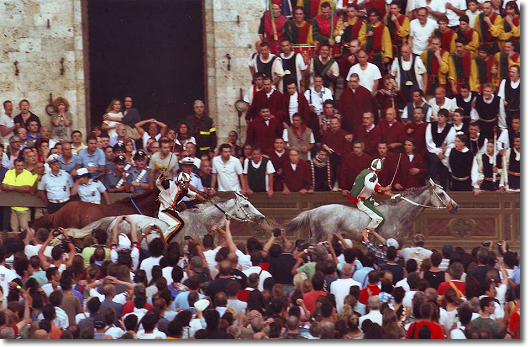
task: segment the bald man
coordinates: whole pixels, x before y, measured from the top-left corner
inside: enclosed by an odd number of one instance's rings
[[[407,102],[411,100],[412,92],[418,90],[418,89],[423,90],[425,85],[427,85],[427,70],[420,56],[412,55],[411,47],[407,44],[401,46],[401,54],[398,58],[394,60],[391,66],[391,74],[394,76],[403,100]]]
[[[33,334],[32,339],[49,339],[49,334],[45,331],[47,330],[41,329],[37,329]]]
[[[348,264],[338,264],[338,268],[342,277],[332,282],[330,286],[330,292],[335,296],[336,304],[336,308],[339,314],[343,308],[345,296],[349,295],[351,286],[357,286],[361,289],[361,284],[351,278],[355,270],[355,266]]]
[[[401,153],[403,143],[406,138],[406,132],[405,127],[402,123],[397,120],[397,111],[393,108],[388,108],[385,114],[385,118],[379,120],[379,126],[381,134],[381,139],[388,143],[389,151],[396,154]]]

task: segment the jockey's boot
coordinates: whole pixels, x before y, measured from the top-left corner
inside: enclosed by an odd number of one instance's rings
[[[332,190],[334,192],[339,192],[340,190],[338,181],[336,179],[336,181]]]

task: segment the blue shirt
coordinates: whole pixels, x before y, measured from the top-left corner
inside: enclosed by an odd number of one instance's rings
[[[129,174],[127,178],[128,183],[131,184],[140,174],[142,170],[140,170],[135,167],[134,167],[129,170]],[[139,183],[149,183],[149,168],[145,167],[146,172],[143,176],[139,181]],[[146,190],[139,186],[135,186],[134,189],[134,193],[137,194],[143,193]]]
[[[354,272],[353,279],[354,280],[360,283],[361,283],[363,289],[364,288],[368,285],[368,274],[375,269],[368,267],[364,267]]]
[[[88,154],[88,147],[78,152],[77,157],[77,164],[82,166],[86,168],[93,167],[105,166],[105,154],[101,149],[97,148],[93,154]],[[97,172],[92,172],[92,178],[97,175],[101,175]]]
[[[513,281],[517,284],[519,284],[521,279],[520,265],[514,268],[514,270]]]
[[[191,292],[185,291],[177,295],[173,303],[173,309],[180,308],[185,309],[189,309],[190,307],[188,301],[188,297],[190,293]],[[199,300],[205,297],[203,294],[199,294]]]
[[[90,179],[87,185],[79,184],[77,190],[77,192],[81,200],[80,201],[100,204],[101,200],[101,193],[106,191],[106,189],[102,182],[98,181],[94,181]]]
[[[78,160],[76,155],[72,155],[69,162],[67,163],[65,162],[62,153],[59,157],[60,168],[65,171],[69,173],[73,170],[78,163]]]

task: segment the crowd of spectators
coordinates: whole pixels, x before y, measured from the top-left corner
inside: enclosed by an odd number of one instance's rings
[[[124,216],[118,218],[110,240],[105,230],[96,230],[85,240],[81,254],[62,228],[57,232],[64,235],[63,241],[51,247],[56,234],[45,229],[27,229],[24,240],[11,236],[0,247],[0,305],[0,337],[30,339],[505,339],[520,338],[520,275],[519,254],[510,251],[506,242],[487,242],[469,252],[445,243],[440,250],[428,249],[422,235],[415,234],[410,245],[400,245],[393,239],[386,240],[374,232],[375,242],[364,235],[361,246],[337,233],[329,236],[327,241],[314,245],[304,240],[291,241],[277,228],[264,245],[255,238],[234,244],[228,219],[224,230],[216,226],[200,242],[193,237],[181,243],[166,244],[163,237],[152,238],[147,248],[139,247],[144,235],[137,236],[134,221]],[[131,239],[117,231],[119,223],[131,223]],[[144,234],[156,232],[148,228]]]
[[[494,253],[492,242],[468,252],[445,244],[441,250],[426,250],[421,235],[415,235],[413,246],[406,247],[376,234],[376,245],[365,236],[361,248],[337,234],[322,244],[310,245],[299,239],[293,244],[280,231],[264,245],[254,238],[234,245],[229,229],[216,228],[205,239],[166,244],[162,236],[153,240],[145,249],[139,247],[140,240],[115,233],[111,240],[99,229],[80,246],[59,230],[31,230],[29,221],[56,211],[73,199],[94,203],[110,203],[109,193],[141,193],[153,188],[155,179],[163,169],[173,177],[180,171],[190,174],[192,186],[212,197],[218,191],[262,192],[266,195],[334,191],[346,194],[357,175],[377,157],[384,161],[379,183],[388,189],[399,190],[423,186],[429,176],[451,191],[520,191],[520,13],[518,1],[371,0],[367,1],[274,0],[262,18],[256,50],[248,62],[252,83],[243,99],[247,102],[247,131],[243,145],[236,131],[231,131],[226,142],[218,145],[216,129],[202,101],[195,100],[192,113],[173,128],[154,118],[142,120],[130,97],[111,100],[100,126],[93,126],[88,135],[72,128],[75,117],[69,110],[69,101],[62,97],[54,99],[50,126],[44,126],[25,99],[19,102],[16,116],[12,101],[4,101],[0,122],[1,190],[37,195],[47,203],[47,208],[0,207],[0,229],[22,233],[5,237],[0,249],[0,338],[197,338],[322,338],[520,338],[520,278],[519,255],[509,251],[504,240]],[[64,240],[60,245],[49,245],[58,233]]]

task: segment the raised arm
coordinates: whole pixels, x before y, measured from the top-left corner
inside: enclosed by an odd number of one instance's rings
[[[68,255],[68,259],[66,262],[66,266],[69,267],[72,265],[74,256],[75,256],[75,248],[71,239],[66,232],[66,231],[64,228],[60,227],[58,229],[63,235],[65,240],[67,241],[69,250]]]
[[[118,232],[119,226],[122,221],[124,218],[124,216],[120,216],[116,218],[115,224],[112,230],[112,235],[111,244],[113,245],[117,245],[118,241]]]
[[[46,270],[50,267],[51,264],[48,261],[46,255],[45,257],[44,252],[48,245],[51,241],[53,237],[53,233],[54,232],[50,231],[48,237],[44,243],[41,247],[38,252],[38,256],[41,262],[42,267],[45,271]]]
[[[226,241],[227,241],[230,252],[231,253],[235,254],[238,249],[233,241],[233,240],[230,228],[230,219],[228,218],[226,218],[226,232],[225,230]]]
[[[124,217],[124,218],[130,225],[130,232],[131,242],[134,243],[138,243],[137,228],[137,226],[131,217],[127,216]],[[163,237],[161,234],[162,239],[163,241]]]

